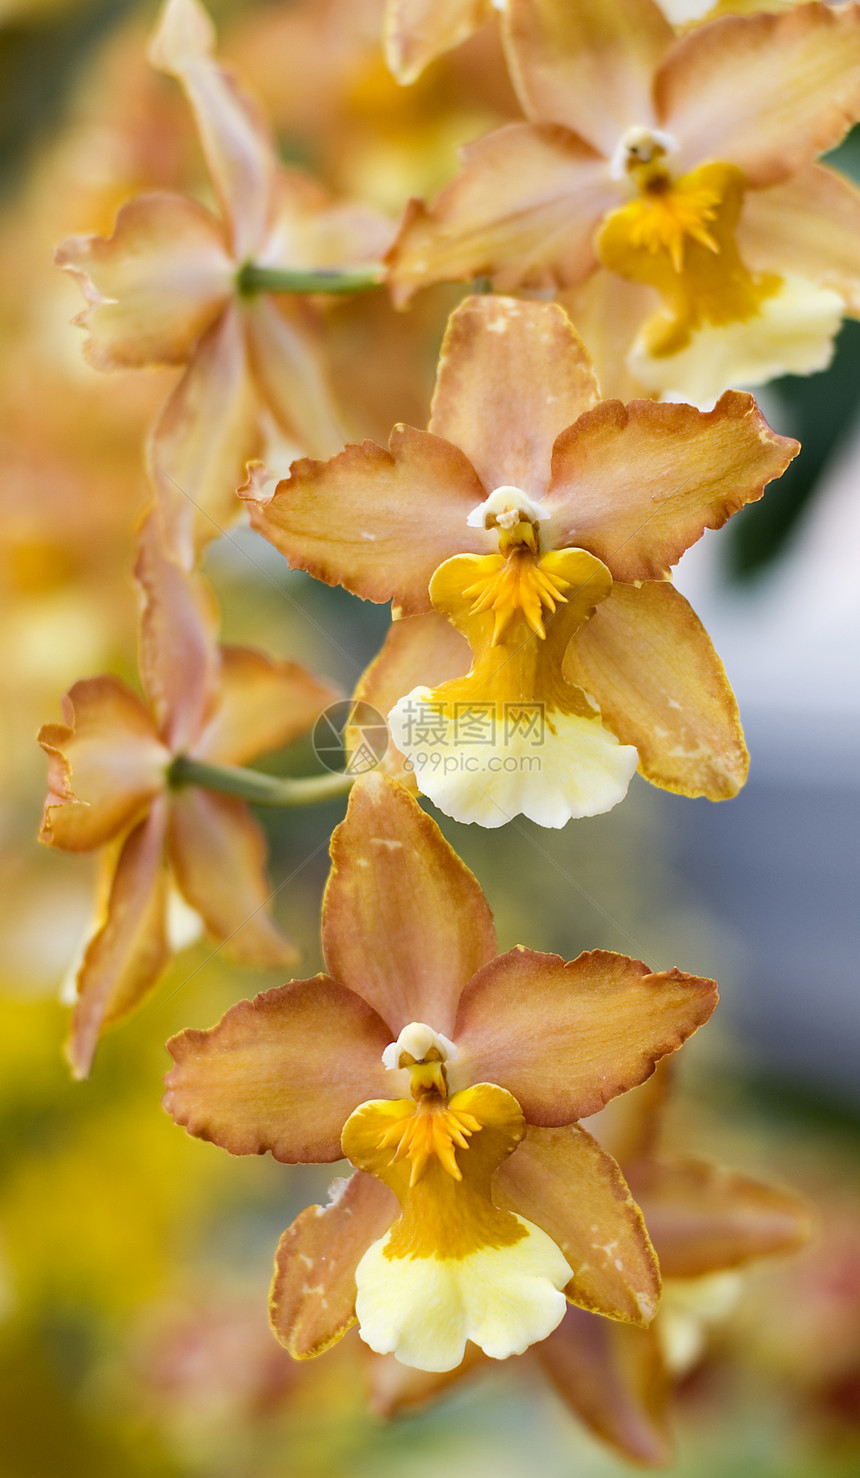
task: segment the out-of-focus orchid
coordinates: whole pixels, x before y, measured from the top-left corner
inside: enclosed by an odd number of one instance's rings
[[[826,365],[843,314],[860,311],[860,194],[838,173],[814,162],[860,115],[860,5],[808,4],[780,14],[725,15],[679,37],[654,0],[510,0],[504,18],[511,68],[528,123],[509,125],[468,147],[461,176],[444,191],[431,211],[413,201],[390,256],[392,286],[402,302],[424,283],[490,274],[498,287],[574,288],[601,269],[644,289],[628,297],[622,344],[634,376],[650,392],[705,403],[732,383],[759,383],[781,372],[806,373]]]
[[[747,757],[733,696],[705,631],[668,578],[671,567],[705,529],[718,527],[784,470],[797,445],[771,432],[748,394],[728,393],[709,414],[685,406],[601,401],[586,351],[560,307],[496,297],[474,297],[452,314],[442,353],[429,432],[395,427],[388,452],[368,441],[325,463],[300,460],[273,493],[249,491],[252,523],[296,565],[373,601],[388,600],[414,620],[397,622],[360,695],[388,711],[395,745],[411,761],[419,787],[455,818],[496,827],[520,812],[549,827],[608,808],[622,799],[637,761],[646,778],[668,789],[719,799],[735,794],[745,780]],[[474,657],[469,670],[466,644],[451,632],[449,621],[467,638]]]
[[[412,83],[432,60],[465,40],[498,11],[504,8],[505,0],[387,0],[384,28],[386,57],[392,72],[402,84]]]
[[[604,1319],[572,1305],[559,1325],[532,1353],[574,1414],[626,1459],[650,1465],[666,1464],[672,1458],[671,1415],[673,1380],[686,1373],[702,1356],[708,1326],[743,1289],[740,1270],[761,1259],[798,1248],[809,1235],[809,1208],[797,1195],[699,1159],[672,1157],[658,1150],[658,1114],[666,1087],[665,1063],[644,1087],[611,1102],[605,1113],[588,1122],[588,1129],[619,1163],[643,1214],[661,1269],[664,1295],[657,1316],[648,1330]],[[441,1377],[408,1371],[387,1360],[372,1360],[369,1372],[373,1403],[385,1415],[424,1404],[482,1365],[477,1352],[471,1352],[460,1368]]]
[[[172,950],[167,926],[170,878],[208,930],[238,958],[272,967],[294,961],[296,951],[278,932],[266,909],[271,890],[264,871],[264,838],[242,801],[193,786],[171,788],[169,770],[178,755],[216,763],[242,764],[261,753],[279,747],[306,730],[334,693],[294,662],[274,662],[252,649],[216,646],[214,604],[201,577],[185,572],[161,547],[156,513],[150,513],[142,528],[136,574],[144,599],[140,632],[140,668],[145,701],[118,679],[108,675],[76,682],[64,700],[64,723],[43,725],[38,738],[51,763],[40,839],[49,845],[77,852],[104,848],[97,921],[80,965],[68,1054],[76,1076],[87,1074],[102,1029],[132,1012],[154,985]]]
[[[89,306],[77,319],[90,333],[84,350],[90,362],[102,370],[156,364],[188,365],[159,416],[149,444],[150,471],[162,506],[170,546],[185,564],[242,511],[234,498],[246,460],[259,452],[264,436],[286,438],[291,447],[327,455],[344,443],[319,350],[320,316],[300,295],[274,298],[265,291],[265,274],[273,270],[304,274],[324,287],[327,274],[349,284],[349,268],[375,262],[390,238],[390,227],[377,213],[365,207],[335,202],[317,182],[279,165],[273,139],[256,108],[214,58],[214,29],[199,0],[167,0],[149,50],[152,64],[180,81],[191,104],[218,203],[218,216],[190,198],[164,192],[135,197],[120,210],[112,237],[74,236],[59,246],[55,260],[78,277]]]
[[[328,974],[289,984],[232,1007],[211,1031],[184,1031],[168,1045],[175,1058],[164,1105],[187,1130],[236,1154],[271,1153],[288,1164],[350,1157],[358,1173],[337,1187],[329,1206],[308,1208],[282,1237],[270,1307],[277,1336],[299,1358],[326,1350],[357,1320],[366,1343],[422,1370],[448,1370],[459,1364],[469,1339],[495,1359],[523,1350],[560,1324],[567,1300],[614,1318],[645,1325],[655,1312],[659,1286],[652,1251],[616,1163],[575,1122],[648,1077],[657,1060],[676,1049],[710,1014],[717,996],[714,982],[598,951],[569,962],[519,947],[497,956],[492,920],[480,887],[404,787],[376,773],[356,781],[345,822],[335,832],[321,927]]]

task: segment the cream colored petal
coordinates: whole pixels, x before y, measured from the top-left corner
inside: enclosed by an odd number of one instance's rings
[[[324,954],[329,972],[367,1000],[391,1027],[391,1041],[409,1021],[422,1021],[446,1035],[452,1026],[462,988],[478,968],[496,955],[492,915],[477,881],[445,841],[438,828],[400,784],[379,774],[361,777],[352,788],[346,819],[332,836],[332,870],[324,897],[322,928]]]
[[[621,135],[630,127],[655,123],[651,89],[653,73],[675,38],[672,27],[653,0],[536,0],[508,0],[505,27],[508,54],[514,81],[527,114],[535,119],[565,124],[610,158]]]
[[[439,1258],[392,1259],[385,1254],[386,1240],[375,1242],[358,1264],[356,1309],[362,1338],[378,1353],[393,1353],[403,1364],[427,1371],[453,1370],[463,1360],[468,1339],[474,1342],[491,1358],[504,1359],[541,1340],[562,1321],[566,1305],[562,1291],[571,1271],[558,1248],[544,1232],[521,1217],[516,1217],[526,1235],[512,1246],[483,1247],[456,1261]]]
[[[390,70],[401,84],[407,85],[415,81],[432,60],[462,43],[493,15],[496,8],[491,0],[387,0],[384,27],[385,54]]]
[[[412,766],[418,789],[445,813],[460,822],[496,829],[522,814],[544,828],[563,828],[570,819],[604,813],[623,800],[637,765],[636,749],[624,745],[594,717],[553,712],[546,723],[536,711],[541,736],[524,724],[495,724],[495,739],[473,745],[457,741],[458,714],[448,712],[438,719],[434,691],[420,686],[401,699],[387,715],[393,741]],[[481,709],[481,698],[476,698],[474,709]]]
[[[269,218],[272,184],[277,158],[272,137],[255,104],[240,90],[230,73],[222,68],[214,58],[215,30],[206,10],[195,0],[166,0],[147,53],[152,66],[180,80],[193,110],[204,154],[225,216],[230,224],[234,257],[239,264],[250,258],[262,243]]]
[[[826,166],[810,165],[786,182],[747,194],[737,234],[740,253],[752,271],[773,271],[802,278],[839,293],[850,311],[860,313],[860,190],[851,182]]]
[[[297,663],[270,659],[261,652],[241,647],[221,648],[220,694],[217,706],[208,725],[195,746],[195,756],[219,763],[245,765],[258,756],[287,744],[309,728],[324,708],[338,699],[340,694]]]
[[[167,547],[185,568],[193,568],[206,545],[228,529],[243,513],[236,491],[244,478],[245,463],[260,451],[258,400],[248,369],[244,339],[236,310],[231,307],[202,339],[190,364],[165,404],[152,431],[147,450],[149,470],[161,511]]]
[[[553,445],[558,435],[598,402],[599,394],[588,351],[562,310],[556,305],[487,295],[467,298],[450,317],[441,351],[429,430],[460,448],[470,460],[487,490],[511,485],[539,499],[547,488]]]
[[[752,185],[761,186],[784,180],[836,144],[860,115],[860,9],[855,5],[808,4],[780,14],[759,14],[747,17],[730,16],[691,30],[676,44],[656,78],[655,92],[661,125],[680,141],[677,169],[681,172],[711,158],[739,165]]]
[[[750,320],[737,320],[721,326],[706,325],[693,331],[688,347],[670,355],[652,354],[649,342],[652,332],[660,333],[661,316],[649,321],[627,358],[630,371],[651,393],[678,400],[684,399],[706,408],[731,384],[759,385],[783,374],[809,374],[828,366],[844,310],[843,298],[836,292],[800,278],[788,276],[774,294],[765,299],[758,314]]]
[[[225,944],[228,954],[244,962],[273,967],[291,965],[297,958],[297,950],[281,935],[268,910],[275,890],[267,876],[265,866],[266,847],[263,835],[244,802],[189,786],[173,795],[168,836],[168,852],[177,883],[186,901],[201,915],[211,936]]]
[[[320,327],[307,304],[300,302],[281,307],[270,298],[262,296],[244,307],[244,320],[250,358],[259,394],[282,430],[311,456],[327,457],[340,450],[346,438],[333,397],[319,342]]]
[[[222,230],[214,218],[196,202],[167,193],[140,195],[123,206],[117,217],[113,233],[108,239],[95,235],[70,237],[56,249],[55,263],[75,275],[89,305],[74,321],[87,329],[89,336],[84,346],[85,358],[100,371],[154,364],[173,364],[186,362],[198,338],[218,316],[232,291],[234,268],[226,252]]]
[[[143,597],[139,639],[139,664],[142,682],[162,739],[174,754],[189,750],[212,713],[217,698],[220,661],[216,640],[218,616],[212,592],[201,576],[186,571],[170,555],[163,545],[161,523],[156,509],[149,511],[140,528],[134,574]]]
[[[708,636],[689,604],[669,582],[645,581],[640,588],[615,583],[609,601],[575,634],[564,657],[564,671],[569,680],[594,695],[605,721],[622,741],[637,746],[640,772],[655,785],[690,796],[704,795],[714,801],[732,797],[745,784],[749,761],[736,703],[724,670]]]
[[[391,243],[396,224],[370,206],[356,201],[336,199],[317,181],[297,170],[280,168],[275,178],[272,218],[265,241],[254,259],[259,265],[288,268],[333,269],[379,262]]]
[[[433,687],[451,678],[462,676],[471,666],[471,654],[467,641],[442,614],[433,613],[404,617],[392,623],[381,651],[361,677],[353,695],[354,703],[369,703],[384,717],[401,698],[421,682]],[[414,772],[392,740],[380,764],[384,771],[411,788],[415,786]]]
[[[467,280],[482,274],[491,275],[497,289],[566,287],[582,280],[597,264],[593,240],[600,218],[617,203],[617,187],[609,175],[606,161],[567,129],[554,125],[511,124],[485,136],[461,151],[463,166],[460,176],[441,193],[430,211],[414,200],[407,209],[397,238],[388,255],[390,285],[395,303],[402,307],[419,288],[435,282]]]
[[[62,701],[65,723],[44,725],[37,738],[49,758],[49,785],[40,835],[44,843],[74,851],[90,850],[111,840],[138,815],[165,786],[165,770],[171,755],[159,739],[151,716],[139,697],[116,678],[106,676],[78,681]]]
[[[119,855],[103,915],[87,947],[76,979],[77,993],[66,1051],[75,1078],[87,1077],[100,1035],[105,1027],[119,1021],[135,1009],[154,987],[170,953],[164,926],[168,883],[163,861],[165,811],[163,801],[157,800],[146,818],[129,834]]]

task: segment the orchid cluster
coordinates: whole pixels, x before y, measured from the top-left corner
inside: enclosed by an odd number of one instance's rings
[[[713,980],[597,949],[569,961],[526,944],[500,952],[485,894],[423,806],[486,829],[527,820],[555,830],[622,804],[634,772],[667,791],[722,803],[744,786],[749,761],[735,698],[707,631],[671,577],[684,551],[764,494],[800,449],[770,428],[746,386],[824,366],[843,316],[860,311],[860,193],[819,157],[860,118],[860,4],[691,4],[650,0],[393,0],[378,4],[378,51],[407,90],[442,55],[482,29],[498,31],[520,119],[472,141],[436,202],[407,201],[399,227],[374,202],[345,198],[281,159],[259,105],[217,57],[214,28],[199,0],[165,0],[147,56],[184,90],[210,179],[201,200],[159,189],[123,203],[111,234],[69,237],[55,256],[84,291],[85,358],[98,370],[180,367],[145,445],[149,500],[136,530],[140,693],[112,674],[77,681],[38,738],[50,761],[42,841],[99,857],[95,919],[75,970],[68,1059],[76,1078],[89,1074],[101,1035],[148,999],[176,950],[202,932],[241,963],[284,970],[298,955],[273,918],[263,834],[249,807],[307,805],[350,793],[345,817],[334,830],[321,921],[324,971],[237,1001],[215,1026],[174,1036],[164,1107],[192,1137],[294,1166],[348,1161],[326,1204],[304,1209],[279,1242],[269,1308],[275,1337],[299,1360],[324,1353],[354,1325],[371,1353],[376,1405],[391,1412],[432,1398],[479,1366],[530,1350],[580,1419],[628,1459],[670,1461],[670,1396],[683,1306],[689,1355],[696,1298],[737,1279],[748,1262],[798,1246],[807,1233],[807,1211],[792,1193],[660,1148],[661,1109],[673,1086],[669,1059],[712,1014],[718,994]],[[212,542],[242,524],[270,543],[292,570],[392,609],[388,636],[349,694],[300,661],[218,641],[218,610],[202,563]],[[365,304],[370,328],[362,376],[375,376],[374,344],[418,294],[447,313],[426,430],[397,422],[385,447],[343,386],[344,315]],[[343,770],[283,778],[247,766],[305,734],[341,700],[349,707]],[[409,380],[430,339],[420,306],[401,370]],[[362,712],[376,714],[385,742],[369,747]]]

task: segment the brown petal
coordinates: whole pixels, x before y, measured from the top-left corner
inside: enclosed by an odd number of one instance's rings
[[[162,525],[156,509],[150,511],[141,525],[134,574],[143,595],[139,642],[139,662],[141,679],[161,735],[173,753],[183,752],[192,745],[215,705],[219,675],[219,655],[215,639],[218,617],[212,593],[201,577],[188,573],[167,553],[162,538]]]
[[[278,1246],[269,1306],[273,1332],[294,1358],[303,1359],[325,1352],[355,1323],[355,1269],[370,1245],[384,1235],[399,1212],[398,1202],[390,1190],[370,1175],[357,1171],[347,1180],[334,1182],[328,1206],[308,1206],[282,1235]]]
[[[805,4],[781,14],[759,14],[748,17],[729,16],[691,30],[675,45],[655,81],[655,94],[662,125],[678,139],[682,150],[672,161],[680,172],[710,158],[738,164],[752,184],[760,187],[786,178],[838,143],[860,114],[860,11],[853,5]]]
[[[389,452],[369,441],[348,447],[329,462],[297,461],[269,499],[251,497],[248,503],[252,525],[283,552],[292,566],[304,569],[327,584],[339,584],[363,598],[378,602],[392,601],[411,613],[431,609],[428,585],[436,568],[454,553],[490,551],[491,542],[485,531],[469,529],[466,518],[487,494],[463,453],[443,439],[401,425],[392,433]]]
[[[345,1122],[358,1104],[382,1094],[385,1076],[380,1057],[390,1039],[390,1030],[358,996],[322,974],[310,980],[292,982],[232,1006],[212,1030],[185,1030],[166,1044],[177,1062],[166,1077],[165,1109],[192,1135],[215,1142],[233,1154],[259,1154],[270,1150],[275,1159],[288,1163],[335,1161],[343,1156],[339,1139]]]
[[[385,13],[384,40],[386,57],[390,70],[401,84],[408,85],[415,81],[431,61],[462,43],[494,14],[493,0],[388,0]]]
[[[121,849],[103,917],[88,945],[77,978],[77,994],[66,1051],[75,1078],[87,1077],[102,1029],[118,1021],[134,1010],[151,991],[170,955],[165,928],[167,875],[163,865],[164,807],[158,800],[146,818],[132,831]]]
[[[674,31],[657,4],[647,0],[547,0],[508,0],[506,28],[512,77],[527,114],[536,119],[565,124],[610,157],[623,133],[630,127],[654,122],[651,88],[653,74],[674,39]]]
[[[684,597],[667,581],[647,581],[637,588],[616,583],[608,600],[574,636],[564,656],[563,670],[567,680],[595,696],[603,721],[621,741],[638,748],[640,772],[655,785],[690,796],[704,795],[715,802],[735,795],[746,780],[749,761],[734,695],[709,637]]]
[[[747,192],[737,238],[743,261],[754,271],[776,270],[780,274],[791,273],[839,292],[852,312],[860,312],[860,192],[854,184],[826,166],[810,165],[792,179],[763,190]]]
[[[661,1162],[648,1159],[628,1168],[628,1178],[639,1201],[665,1277],[692,1278],[737,1267],[753,1260],[799,1247],[810,1237],[811,1210],[800,1197],[747,1176],[723,1169],[705,1161],[695,1159]]]
[[[606,562],[615,580],[628,582],[663,578],[685,550],[709,528],[720,528],[735,511],[761,496],[767,483],[781,474],[800,448],[798,443],[771,431],[750,395],[727,390],[712,411],[704,413],[688,405],[635,401],[626,407],[616,400],[603,402],[563,433],[555,443],[551,486],[544,501],[551,517],[541,530],[551,547],[580,546]]]
[[[663,1466],[671,1462],[673,1451],[670,1426],[672,1383],[665,1367],[655,1330],[630,1327],[571,1306],[560,1326],[535,1350],[537,1357],[564,1402],[591,1430],[629,1460],[649,1466]]]
[[[542,954],[518,946],[484,967],[463,991],[453,1035],[468,1077],[497,1083],[516,1096],[530,1124],[553,1126],[568,1124],[596,1112],[611,1098],[648,1078],[657,1060],[678,1048],[710,1015],[717,1001],[716,982],[673,970],[652,974],[644,963],[598,949],[567,963],[556,955]]]
[[[119,833],[163,788],[170,755],[158,738],[152,718],[140,698],[115,677],[103,676],[77,682],[63,699],[64,724],[46,724],[39,730],[38,741],[49,757],[49,785],[39,837],[44,843],[79,852],[101,846]]]
[[[308,304],[299,302],[282,307],[270,298],[263,296],[244,306],[244,317],[250,355],[259,393],[283,432],[295,442],[296,447],[317,457],[330,457],[344,445],[345,435],[332,395],[319,344],[320,328]]]
[[[324,708],[339,697],[339,693],[297,663],[269,658],[259,651],[237,647],[222,647],[221,654],[220,698],[212,718],[195,747],[195,756],[219,763],[244,765],[261,754],[280,748],[306,731]]]
[[[443,190],[429,213],[417,200],[408,205],[398,236],[388,255],[389,281],[395,303],[402,307],[419,288],[435,282],[467,280],[482,274],[491,275],[497,288],[570,286],[582,280],[598,263],[592,238],[600,218],[617,203],[617,187],[609,177],[605,160],[568,130],[555,125],[510,124],[463,148],[461,175]]]
[[[220,313],[231,292],[234,269],[225,249],[221,227],[208,211],[191,200],[165,193],[140,195],[122,206],[109,239],[95,235],[71,237],[58,246],[54,262],[75,276],[89,305],[74,321],[89,330],[83,353],[89,362],[99,370],[185,362],[199,337]]]
[[[274,143],[255,103],[242,93],[230,74],[219,66],[214,57],[215,29],[206,11],[196,0],[167,0],[147,52],[151,65],[180,81],[194,112],[201,143],[224,215],[231,225],[234,257],[240,263],[252,256],[262,242],[270,211],[272,180],[277,160]]]
[[[460,1365],[451,1370],[440,1372],[430,1372],[404,1365],[393,1355],[379,1355],[368,1353],[368,1367],[369,1403],[373,1413],[384,1418],[389,1418],[420,1409],[444,1395],[454,1386],[473,1375],[486,1371],[491,1359],[480,1347],[468,1341],[464,1358]]]
[[[422,615],[404,617],[393,622],[380,652],[363,674],[355,690],[353,702],[371,704],[384,718],[399,700],[417,686],[424,685],[432,689],[443,682],[463,675],[471,667],[471,650],[468,643],[445,616],[433,612]],[[404,768],[406,761],[391,739],[381,764],[386,772],[411,789],[415,786],[413,770]]]
[[[537,498],[545,492],[549,478],[553,444],[561,432],[599,401],[599,393],[588,352],[561,308],[555,305],[493,296],[468,297],[450,317],[442,347],[429,429],[464,451],[487,490],[510,484]]]
[[[615,1161],[579,1126],[551,1129],[529,1129],[525,1140],[497,1173],[493,1181],[495,1200],[537,1224],[555,1241],[575,1274],[565,1289],[566,1297],[578,1306],[628,1322],[647,1324],[656,1311],[660,1295],[660,1272],[639,1211]]]
[[[243,480],[245,463],[259,452],[258,399],[248,370],[245,342],[237,311],[231,306],[203,337],[187,369],[163,407],[149,439],[147,462],[163,518],[167,548],[186,568],[193,568],[202,549],[234,523],[243,510],[235,491]]]
[[[265,870],[266,849],[263,834],[244,803],[233,798],[188,786],[175,794],[172,802],[168,839],[170,860],[180,889],[189,904],[201,915],[210,934],[223,943],[234,958],[263,966],[275,967],[294,963],[298,952],[280,933],[267,910],[274,893]]]
[[[332,836],[332,870],[324,897],[322,932],[324,954],[329,971],[369,1001],[391,1027],[390,1042],[412,1020],[420,1021],[450,1036],[461,990],[470,976],[496,954],[492,917],[478,882],[447,844],[437,827],[400,784],[378,773],[359,778],[352,790],[346,818]]]

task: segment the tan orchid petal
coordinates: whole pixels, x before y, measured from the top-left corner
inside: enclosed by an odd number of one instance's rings
[[[781,474],[799,448],[798,443],[771,431],[749,394],[727,391],[711,412],[701,412],[688,405],[634,401],[627,407],[616,401],[604,401],[561,435],[554,448],[552,480],[543,504],[549,515],[541,534],[550,546],[580,545],[604,561],[617,581],[661,579],[707,528],[718,528],[745,504],[760,497],[767,483]]]
[[[507,1088],[520,1103],[530,1125],[561,1126],[596,1112],[612,1097],[648,1079],[658,1059],[676,1050],[711,1014],[718,998],[715,981],[671,970],[652,974],[644,963],[598,949],[567,963],[557,956],[516,947],[485,966],[463,991],[454,1031],[463,1071]]]
[[[672,1383],[661,1354],[656,1331],[624,1325],[572,1306],[559,1327],[538,1347],[536,1354],[561,1399],[594,1434],[611,1445],[623,1458],[648,1466],[661,1467],[671,1462],[673,1451],[670,1426]]]
[[[370,1408],[375,1415],[385,1418],[389,1418],[420,1409],[444,1395],[454,1386],[474,1375],[487,1370],[490,1358],[476,1345],[469,1341],[462,1363],[452,1370],[429,1372],[404,1365],[393,1355],[371,1355],[368,1360],[367,1375]]]
[[[161,736],[174,755],[190,749],[207,720],[216,702],[220,660],[215,639],[218,619],[214,597],[202,578],[183,569],[163,548],[161,522],[155,508],[146,515],[139,532],[135,576],[143,595],[139,642],[139,663],[142,682]]]
[[[653,73],[675,39],[673,29],[654,0],[537,0],[508,0],[505,28],[512,77],[527,115],[538,120],[565,124],[610,158],[622,134],[630,127],[655,123],[651,86]]]
[[[642,1085],[611,1100],[598,1114],[589,1117],[587,1129],[622,1167],[655,1154],[665,1110],[677,1065],[676,1057],[666,1057],[659,1062],[654,1072]]]
[[[77,994],[66,1051],[75,1078],[87,1077],[101,1032],[133,1011],[153,988],[170,954],[165,927],[168,881],[163,863],[164,803],[157,800],[147,817],[135,827],[122,846],[105,906],[104,915],[88,945],[76,980]]]
[[[271,659],[258,650],[236,647],[222,647],[221,654],[220,695],[214,713],[194,749],[195,757],[218,763],[245,765],[258,756],[287,744],[309,729],[324,708],[338,699],[340,694],[296,662]]]
[[[441,613],[432,612],[428,614],[404,617],[392,623],[382,649],[361,677],[353,695],[354,703],[367,703],[385,717],[395,704],[415,687],[422,684],[432,687],[465,674],[471,665],[471,652],[468,642]],[[380,762],[385,772],[409,787],[414,788],[414,773],[391,738],[385,755]]]
[[[186,901],[199,913],[213,937],[224,942],[230,955],[242,961],[273,967],[292,964],[297,958],[297,951],[280,933],[267,910],[274,891],[265,871],[266,848],[263,834],[243,801],[188,786],[173,795],[168,836],[169,857],[180,889]]]
[[[250,359],[259,393],[280,427],[300,448],[317,457],[327,457],[340,450],[346,438],[333,397],[319,345],[320,327],[309,305],[300,301],[279,305],[271,297],[261,296],[244,306],[244,320]]]
[[[388,254],[389,282],[395,303],[402,307],[419,288],[435,282],[468,280],[483,274],[491,275],[497,288],[570,286],[582,280],[598,263],[592,238],[599,220],[617,201],[617,189],[602,158],[568,131],[555,125],[508,124],[462,149],[462,172],[439,196],[430,212],[417,200],[410,203],[395,242]]]
[[[272,219],[264,246],[255,259],[258,266],[315,269],[334,269],[379,262],[390,244],[394,233],[394,223],[363,202],[337,199],[318,181],[294,169],[280,168],[275,179]]]
[[[201,551],[235,522],[243,510],[235,491],[243,480],[245,464],[260,450],[258,401],[247,363],[244,338],[237,311],[231,306],[203,337],[189,366],[162,409],[149,439],[148,466],[161,510],[167,547],[185,567],[193,568]]]
[[[291,566],[304,569],[327,584],[339,584],[363,598],[379,602],[392,600],[408,613],[430,610],[429,584],[434,571],[448,557],[463,550],[489,550],[494,542],[486,532],[468,527],[468,516],[485,498],[486,492],[462,451],[440,438],[400,425],[393,431],[388,452],[371,441],[350,445],[327,463],[303,459],[293,464],[289,477],[279,483],[272,497],[249,499],[251,524],[285,554]]]
[[[468,457],[487,490],[511,485],[538,499],[547,488],[553,445],[560,433],[599,401],[599,393],[588,351],[559,306],[487,295],[467,298],[450,317],[440,355],[429,430],[460,448]]]
[[[659,304],[656,291],[637,282],[632,282],[602,269],[595,272],[582,284],[561,294],[558,301],[568,314],[577,332],[585,343],[592,358],[602,398],[628,401],[644,397],[645,390],[632,373],[627,358],[641,325],[653,315]]]
[[[675,46],[656,77],[655,92],[661,125],[679,141],[680,153],[672,160],[680,173],[705,159],[718,159],[740,166],[752,186],[764,186],[787,178],[836,144],[860,115],[860,10],[854,5],[807,4],[780,14],[759,14],[747,17],[728,16],[688,32]]]
[[[400,83],[406,85],[414,83],[431,61],[459,45],[492,17],[496,8],[491,0],[388,0],[385,11],[384,34],[385,53],[389,68]]]
[[[176,364],[186,362],[198,338],[218,316],[232,290],[234,268],[226,252],[222,229],[209,212],[192,200],[165,192],[140,195],[121,207],[111,237],[92,235],[68,238],[56,250],[55,263],[75,275],[89,305],[74,321],[89,330],[83,353],[90,364],[102,370],[157,364]]]
[[[355,1269],[370,1245],[384,1235],[398,1214],[398,1204],[392,1192],[373,1176],[357,1171],[348,1180],[334,1181],[328,1205],[307,1207],[283,1234],[278,1245],[269,1306],[272,1331],[295,1359],[309,1358],[327,1350],[356,1322],[355,1307],[356,1294]]]
[[[740,253],[752,271],[774,270],[781,274],[793,274],[838,292],[852,312],[860,313],[860,190],[848,180],[826,166],[810,165],[792,179],[763,190],[747,192],[737,236]]]
[[[438,828],[400,784],[378,773],[359,778],[351,793],[346,819],[332,836],[332,869],[324,897],[322,931],[324,955],[329,971],[371,1003],[391,1028],[391,1040],[411,1021],[424,1022],[436,1032],[450,1034],[463,985],[497,952],[492,916],[478,882],[445,841]]]
[[[746,781],[749,760],[734,696],[710,638],[684,597],[667,581],[645,581],[640,588],[618,584],[593,619],[577,632],[565,653],[563,668],[566,678],[595,696],[604,720],[621,741],[637,747],[640,772],[655,785],[690,796],[704,795],[715,801],[734,796]]]
[[[122,831],[165,786],[165,770],[171,756],[160,741],[147,707],[126,685],[110,675],[78,681],[63,699],[64,724],[45,724],[39,732],[38,741],[49,757],[49,783],[40,836],[44,843],[73,851],[82,851],[101,846]]]
[[[656,1311],[660,1295],[660,1271],[641,1216],[616,1163],[580,1126],[551,1129],[529,1129],[526,1139],[496,1174],[493,1191],[500,1205],[517,1211],[543,1229],[558,1246],[575,1274],[564,1291],[569,1300],[581,1307],[628,1322],[647,1324]]]
[[[629,1167],[628,1175],[655,1246],[665,1278],[693,1278],[738,1267],[759,1258],[794,1249],[809,1239],[811,1224],[811,1210],[800,1197],[753,1178],[723,1169],[704,1160],[661,1161],[645,1160]]]
[[[270,210],[272,181],[277,161],[273,139],[255,104],[238,87],[230,73],[220,67],[214,56],[215,29],[205,9],[195,0],[166,0],[147,52],[153,67],[179,80],[193,109],[202,147],[225,216],[231,225],[233,252],[239,265],[252,256],[263,240]]]
[[[166,1078],[165,1109],[193,1136],[212,1141],[236,1155],[271,1152],[276,1160],[288,1163],[329,1162],[342,1158],[340,1139],[345,1122],[359,1104],[384,1092],[386,1075],[380,1056],[390,1040],[390,1029],[363,1000],[328,977],[321,975],[309,980],[295,981],[233,1005],[212,1030],[185,1030],[166,1044],[176,1061]]]

